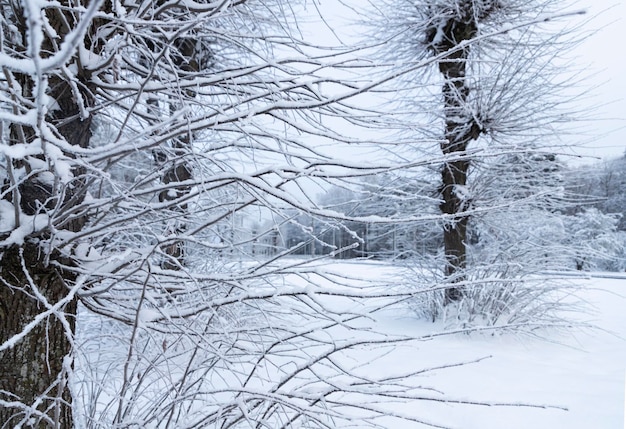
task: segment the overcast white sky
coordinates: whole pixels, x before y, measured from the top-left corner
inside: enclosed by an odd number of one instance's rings
[[[587,145],[586,154],[605,157],[615,157],[623,155],[626,147],[626,76],[624,68],[626,67],[626,47],[623,42],[626,23],[626,0],[609,1],[603,0],[581,0],[580,4],[587,10],[589,15],[593,16],[600,14],[591,24],[593,28],[598,28],[598,32],[587,40],[580,48],[581,61],[587,60],[598,74],[593,78],[604,85],[597,89],[597,101],[604,104],[598,111],[596,116],[605,120],[598,121],[597,126],[600,133],[604,130],[611,133],[601,137],[596,141]]]

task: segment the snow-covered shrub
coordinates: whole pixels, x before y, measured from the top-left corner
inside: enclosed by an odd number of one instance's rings
[[[422,270],[412,270],[410,277],[413,282],[408,286],[414,293],[414,300],[409,304],[418,316],[433,321],[440,321],[449,329],[474,329],[498,327],[503,330],[530,331],[540,327],[553,327],[568,326],[564,313],[577,302],[573,295],[575,288],[570,282],[556,275],[552,276],[529,274],[522,265],[512,262],[492,261],[480,266],[475,266],[466,273],[466,280],[451,285],[462,290],[462,296],[457,302],[447,303],[445,299],[444,290],[450,286],[441,272]]]
[[[497,326],[520,330],[524,330],[543,325],[560,325],[563,321],[562,313],[572,301],[564,301],[562,297],[571,295],[571,284],[553,273],[570,269],[575,251],[566,244],[567,232],[564,218],[560,213],[519,206],[515,206],[475,216],[470,233],[471,242],[468,246],[468,267],[458,278],[448,279],[440,269],[424,270],[424,263],[420,262],[421,268],[412,270],[412,275],[419,279],[416,293],[417,299],[412,305],[418,315],[434,320],[443,320],[450,328],[463,328],[481,326]],[[461,292],[460,300],[451,303],[446,301],[443,290],[451,287],[458,288]],[[439,267],[442,255],[430,261],[431,267]]]

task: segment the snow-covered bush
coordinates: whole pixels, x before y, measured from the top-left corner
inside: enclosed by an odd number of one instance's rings
[[[535,273],[529,272],[525,262],[518,262],[510,255],[486,255],[479,261],[473,261],[472,269],[468,271],[463,282],[454,282],[453,285],[462,291],[462,297],[452,304],[446,301],[444,291],[448,286],[446,277],[438,270],[417,265],[412,265],[409,270],[409,274],[404,280],[404,287],[414,292],[414,299],[408,304],[418,317],[433,321],[441,321],[446,329],[453,330],[465,329],[476,330],[497,328],[504,331],[531,332],[538,328],[560,328],[572,325],[567,319],[569,311],[578,305],[575,296],[576,288],[571,282],[555,273],[547,274],[539,270]],[[519,253],[520,261],[529,256]],[[539,264],[546,262],[541,258],[535,262]]]

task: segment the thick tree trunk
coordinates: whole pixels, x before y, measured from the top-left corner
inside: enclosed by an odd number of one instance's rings
[[[71,266],[71,260],[55,250],[50,251],[41,241],[49,238],[49,231],[44,230],[27,237],[22,245],[15,244],[2,250],[0,261],[0,344],[22,332],[28,324],[35,320],[51,306],[66,300],[65,304],[38,322],[36,326],[7,349],[0,351],[0,400],[32,406],[30,410],[0,405],[0,422],[7,423],[12,427],[30,414],[33,422],[23,426],[37,428],[72,428],[71,396],[67,381],[69,358],[73,338],[77,304],[76,298],[66,299],[70,288],[76,279],[74,274],[55,265]],[[58,200],[63,198],[58,219],[64,219],[57,223],[58,227],[73,231],[79,230],[86,220],[82,217],[64,218],[63,214],[82,201],[82,182],[68,184],[63,190],[63,194],[55,194],[52,188],[39,182],[35,176],[19,186],[21,211],[29,216],[58,207]],[[90,136],[90,121],[70,120],[71,126],[65,126],[65,137],[74,144],[85,145]],[[77,113],[66,109],[65,114]],[[62,324],[61,313],[67,323]]]
[[[9,348],[0,352],[0,400],[30,405],[42,415],[33,417],[36,424],[23,426],[38,428],[72,428],[71,397],[67,383],[67,367],[69,360],[64,364],[65,358],[70,354],[76,313],[76,299],[72,298],[53,313],[39,321],[35,327]],[[54,265],[71,266],[71,260],[55,250],[51,252],[41,241],[49,238],[49,231],[45,230],[26,238],[23,244],[2,249],[0,260],[0,344],[23,331],[27,324],[35,320],[47,310],[46,305],[54,305],[64,300],[75,280],[75,275]],[[38,182],[36,176],[19,186],[22,213],[32,215],[57,207],[57,201],[63,197],[59,218],[74,205],[82,202],[82,183],[66,186],[62,195],[55,195],[50,187]],[[0,423],[11,422],[8,427],[12,427],[30,412],[9,406],[0,406]],[[79,134],[81,138],[72,142],[83,145],[89,137],[89,121],[74,120],[69,134]],[[85,222],[85,218],[75,217],[62,222],[63,229],[78,231]],[[58,315],[62,313],[67,323],[65,327]]]
[[[472,12],[471,3],[466,3],[467,10],[464,15],[451,18],[439,27],[433,29],[427,36],[431,43],[431,48],[435,54],[451,53],[439,62],[439,70],[444,79],[442,90],[444,100],[445,130],[441,146],[442,153],[451,158],[442,165],[440,190],[442,201],[440,207],[441,213],[448,216],[443,229],[443,239],[446,262],[444,274],[452,284],[465,281],[467,229],[470,217],[467,213],[470,203],[467,198],[466,186],[471,161],[465,157],[468,144],[479,136],[481,131],[475,119],[468,111],[466,106],[470,90],[466,83],[467,62],[470,52],[470,45],[459,48],[459,44],[474,37],[477,32],[477,25]],[[461,300],[463,295],[461,287],[451,287],[445,291],[445,303]],[[440,37],[436,42],[434,37]],[[442,30],[443,37],[439,36]]]
[[[6,347],[0,351],[0,428],[20,427],[42,429],[73,429],[72,400],[68,378],[72,366],[71,356],[77,309],[77,299],[68,295],[76,279],[75,273],[59,267],[72,267],[71,258],[50,246],[51,231],[46,227],[25,237],[22,243],[11,244],[0,249],[0,344]],[[15,170],[24,167],[28,174],[21,178],[5,177],[4,188],[10,189],[5,198],[17,206],[22,214],[27,216],[46,215],[55,229],[79,231],[86,220],[84,215],[74,215],[71,209],[82,202],[85,189],[81,168],[74,169],[74,179],[68,182],[58,177],[54,184],[45,175],[55,174],[54,170],[38,173],[41,165],[54,164],[45,153],[10,162]],[[91,137],[91,117],[81,119],[81,111],[76,97],[67,81],[57,75],[49,75],[47,95],[58,104],[45,118],[69,144],[87,148]],[[77,18],[70,8],[47,8],[48,22],[61,39],[75,23]],[[12,124],[10,134],[11,144],[30,144],[38,134],[33,128]],[[34,83],[31,76],[14,74],[13,78],[20,86],[24,100],[34,100],[37,94],[33,93]],[[88,77],[81,74],[77,74],[82,101],[87,108],[93,104],[93,93]],[[12,18],[25,39],[30,27],[17,7]],[[44,39],[40,53],[43,58],[55,50],[60,41]],[[24,49],[18,45],[14,49],[19,51]]]
[[[25,428],[72,428],[71,395],[68,387],[67,370],[71,369],[71,361],[65,358],[71,353],[71,342],[74,331],[76,308],[76,299],[70,299],[65,305],[39,323],[11,347],[0,352],[0,399],[9,403],[23,404],[32,408],[5,406],[0,407],[0,427],[14,427],[21,422]],[[15,335],[23,332],[27,325],[47,309],[44,302],[53,305],[65,299],[68,292],[68,285],[73,279],[73,275],[54,268],[45,263],[40,246],[34,242],[28,242],[21,246],[16,245],[4,250],[1,261],[0,273],[3,283],[0,289],[0,344],[4,343]],[[63,314],[67,325],[65,326],[56,314]],[[58,254],[51,254],[52,261],[61,259]]]

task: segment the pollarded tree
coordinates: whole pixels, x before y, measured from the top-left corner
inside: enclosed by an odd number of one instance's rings
[[[442,231],[445,260],[443,269],[446,281],[452,285],[445,291],[445,303],[463,299],[463,288],[452,286],[470,281],[468,261],[469,230],[473,212],[489,210],[489,204],[480,206],[476,203],[483,196],[471,194],[474,189],[480,188],[480,183],[474,183],[481,161],[498,156],[500,161],[506,161],[506,154],[527,156],[536,153],[539,157],[557,143],[553,138],[559,130],[558,125],[572,117],[564,108],[574,92],[570,89],[576,82],[559,57],[576,44],[571,32],[575,25],[553,21],[580,13],[567,11],[568,4],[558,0],[519,1],[465,0],[424,0],[416,1],[391,0],[371,5],[376,9],[374,26],[388,39],[382,54],[396,63],[431,60],[434,66],[427,72],[413,76],[402,85],[411,92],[402,96],[402,88],[397,91],[397,99],[403,98],[408,111],[404,120],[411,127],[411,114],[416,123],[430,116],[429,127],[423,127],[423,133],[437,138],[443,158],[440,171],[440,210],[445,218]],[[414,88],[416,81],[427,81],[433,86],[440,85],[439,95]],[[531,193],[538,191],[528,180],[525,185]],[[506,177],[508,164],[500,169]],[[520,183],[509,183],[517,188]]]

